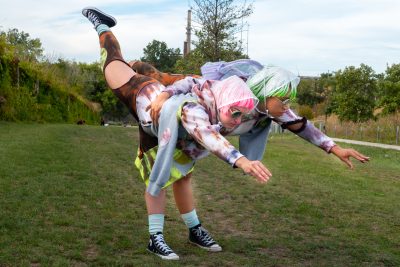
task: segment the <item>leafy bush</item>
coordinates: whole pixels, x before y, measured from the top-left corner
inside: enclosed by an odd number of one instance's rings
[[[313,111],[311,107],[307,105],[301,105],[300,107],[299,105],[298,111],[300,116],[305,117],[310,120],[314,118],[314,116]]]

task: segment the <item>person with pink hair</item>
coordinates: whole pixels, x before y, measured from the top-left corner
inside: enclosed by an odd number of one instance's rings
[[[256,108],[243,118],[241,124],[234,128],[223,128],[220,133],[225,136],[235,135],[239,136],[239,150],[248,158],[252,160],[261,160],[265,151],[269,132],[272,120],[280,125],[283,129],[287,129],[303,139],[325,151],[334,155],[353,170],[352,157],[362,163],[368,162],[370,158],[351,148],[343,148],[337,144],[328,136],[318,129],[304,117],[299,116],[289,107],[290,101],[295,101],[300,78],[293,73],[281,67],[270,65],[265,67],[256,61],[248,59],[240,59],[230,62],[208,62],[201,67],[202,76],[196,76],[197,78],[219,80],[223,80],[232,76],[237,76],[244,80],[259,101]],[[164,73],[159,71],[148,63],[137,61],[130,61],[131,67],[140,73],[158,80],[167,87],[151,104],[150,113],[156,124],[159,112],[166,100],[174,94],[184,94],[190,92],[191,88],[187,86],[176,86],[172,84],[185,77],[185,75]]]
[[[172,185],[176,204],[183,219],[189,230],[189,242],[209,251],[215,252],[223,250],[201,224],[196,213],[190,181],[195,161],[207,155],[211,152],[232,166],[236,167],[253,176],[261,183],[267,182],[271,175],[270,171],[259,161],[250,161],[224,138],[219,132],[221,128],[236,128],[241,122],[244,114],[251,112],[257,104],[258,100],[243,81],[236,75],[222,81],[205,80],[188,77],[174,84],[178,86],[190,86],[192,93],[176,95],[166,101],[160,113],[159,124],[155,124],[150,114],[150,104],[165,88],[160,82],[153,78],[136,73],[127,62],[123,59],[118,41],[109,28],[116,26],[116,20],[111,16],[95,8],[89,7],[83,9],[82,13],[93,25],[99,36],[101,52],[101,62],[106,81],[113,92],[128,108],[139,123],[139,134],[140,140],[137,157],[135,163],[146,186],[145,198],[148,215],[150,237],[147,249],[163,259],[170,260],[176,260],[180,258],[165,242],[163,232],[166,201],[166,188]]]

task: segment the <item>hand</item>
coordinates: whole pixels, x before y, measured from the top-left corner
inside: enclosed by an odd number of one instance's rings
[[[341,146],[336,145],[329,151],[332,153],[336,156],[347,165],[351,169],[353,169],[353,165],[351,161],[350,162],[350,157],[352,157],[358,160],[363,163],[368,162],[370,158],[364,155],[353,149],[346,149],[339,147]]]
[[[150,115],[152,119],[153,124],[157,125],[158,124],[158,120],[161,109],[164,103],[170,96],[168,92],[161,92],[157,97],[146,109],[147,112],[150,108]]]
[[[245,157],[240,157],[235,163],[236,166],[240,168],[247,174],[249,174],[257,178],[257,180],[261,183],[266,183],[272,175],[270,171],[259,161],[251,161],[249,160]]]

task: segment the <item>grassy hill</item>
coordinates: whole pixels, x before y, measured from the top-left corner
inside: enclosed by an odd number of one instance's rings
[[[182,257],[178,263],[162,262],[162,266],[400,266],[400,152],[375,148],[357,147],[361,152],[371,156],[371,162],[365,165],[357,164],[354,171],[349,170],[333,156],[325,153],[293,135],[275,136],[270,139],[264,162],[274,175],[268,184],[262,185],[212,156],[198,162],[193,180],[198,214],[203,223],[224,248],[222,253],[211,254],[187,244],[187,231],[176,210],[170,191],[165,228],[165,236],[170,245]],[[147,218],[143,196],[144,188],[132,163],[137,147],[137,128],[44,124],[17,124],[0,122],[0,266],[159,266],[161,261],[146,251],[147,238]]]

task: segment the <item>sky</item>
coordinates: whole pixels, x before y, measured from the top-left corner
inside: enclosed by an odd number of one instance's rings
[[[248,52],[250,58],[256,60],[265,65],[272,64],[286,68],[299,75],[306,76],[315,76],[322,73],[338,71],[350,66],[358,66],[362,63],[369,65],[378,73],[385,72],[387,65],[400,64],[400,0],[254,0],[254,13],[247,19],[248,29],[238,36],[247,45],[244,52]],[[94,0],[90,1],[82,0],[54,1],[46,0],[15,0],[11,1],[0,0],[0,30],[5,31],[14,28],[29,34],[31,38],[40,38],[46,55],[51,59],[62,58],[68,60],[91,63],[99,60],[99,49],[97,35],[92,26],[81,14],[81,8],[88,6],[94,6],[114,16],[119,23],[112,29],[120,44],[125,60],[139,59],[143,54],[143,48],[154,39],[165,42],[171,48],[180,48],[183,52],[183,43],[186,37],[186,25],[187,11],[194,2],[189,0]]]

